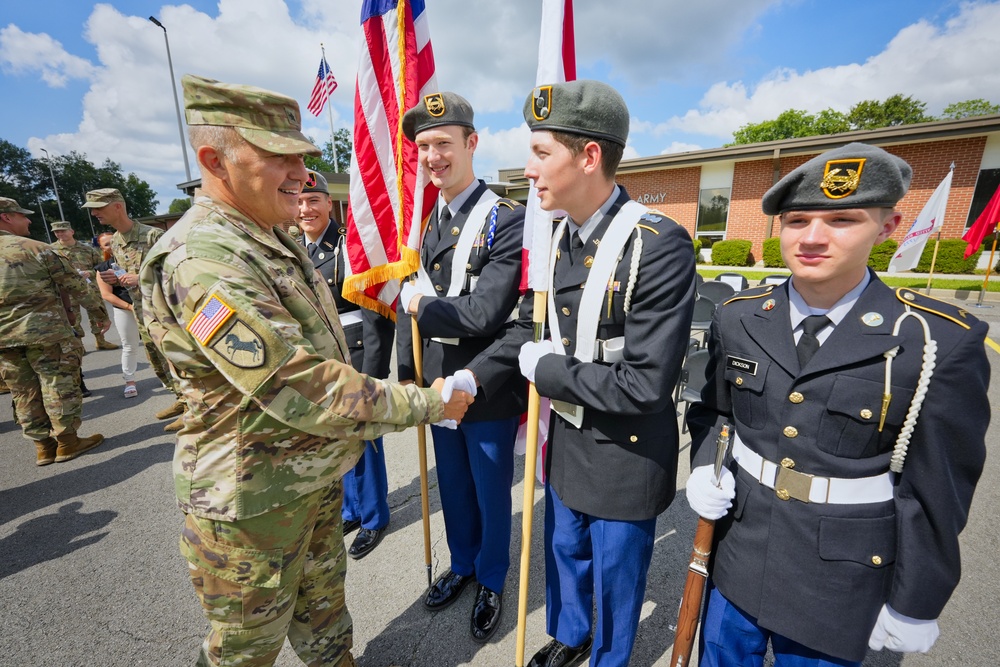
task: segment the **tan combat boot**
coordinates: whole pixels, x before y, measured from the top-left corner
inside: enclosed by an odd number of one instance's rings
[[[57,462],[63,462],[71,460],[83,453],[100,445],[104,440],[104,436],[100,434],[95,434],[85,438],[80,438],[76,433],[60,435],[56,438],[58,445],[55,460]]]
[[[161,420],[167,419],[172,417],[176,417],[183,414],[186,408],[186,403],[177,399],[171,406],[160,411],[155,414],[156,419]]]
[[[178,431],[182,429],[184,424],[184,415],[182,414],[171,422],[164,426],[164,432],[174,432]]]
[[[39,441],[35,441],[36,449],[36,466],[42,466],[51,464],[55,461],[58,442],[53,438],[49,437]]]
[[[111,342],[106,340],[103,334],[97,334],[95,337],[98,350],[113,350],[120,349],[120,346]]]

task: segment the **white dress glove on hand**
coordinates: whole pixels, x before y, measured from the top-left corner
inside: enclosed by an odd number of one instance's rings
[[[401,286],[399,297],[400,303],[404,311],[405,312],[409,313],[408,307],[413,297],[421,293],[418,287],[414,284],[408,281],[404,281]]]
[[[455,387],[455,375],[446,378],[441,392],[442,402],[447,403],[451,398],[452,394],[455,389],[463,389],[460,387]],[[436,423],[432,424],[434,426],[456,430],[458,425],[457,421],[450,419],[444,419]]]
[[[708,520],[717,520],[724,517],[732,506],[732,501],[735,496],[735,479],[731,471],[723,467],[718,487],[714,475],[714,465],[703,465],[693,469],[686,485],[686,496],[690,506],[701,517]]]
[[[538,342],[528,342],[523,344],[520,350],[518,358],[520,373],[531,382],[535,382],[535,371],[538,363],[541,357],[554,352],[554,346],[551,340],[545,340]]]
[[[462,369],[455,372],[451,377],[453,381],[452,390],[457,390],[464,391],[475,398],[477,394],[477,388],[475,376],[469,369]]]
[[[900,653],[913,652],[925,653],[929,651],[940,634],[937,620],[923,620],[907,617],[895,611],[886,603],[881,610],[869,641],[869,647],[873,650],[881,650],[883,647]]]

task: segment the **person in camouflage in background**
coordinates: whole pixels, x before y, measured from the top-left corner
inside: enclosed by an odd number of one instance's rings
[[[71,223],[64,221],[56,221],[51,224],[51,231],[57,239],[52,246],[58,253],[69,261],[72,266],[88,283],[92,290],[99,293],[96,281],[95,266],[104,260],[100,251],[91,244],[77,241]],[[97,322],[90,320],[91,331],[96,339],[97,350],[110,350],[119,349],[119,346],[106,340],[104,334],[100,332]],[[79,318],[73,327],[77,337],[82,339],[85,333]],[[79,304],[72,304],[74,314],[79,313]]]
[[[182,80],[190,140],[199,161],[203,185],[192,206],[148,253],[140,275],[145,323],[154,343],[162,350],[190,405],[175,451],[173,471],[178,502],[186,517],[180,545],[210,626],[197,665],[272,666],[286,637],[306,665],[352,666],[352,623],[344,601],[345,559],[341,517],[342,475],[357,463],[366,440],[419,423],[460,420],[472,398],[443,379],[427,390],[373,379],[354,370],[332,295],[303,248],[279,228],[297,215],[297,197],[308,177],[302,155],[320,152],[301,132],[297,102],[269,91],[186,75]]]
[[[68,461],[101,444],[105,436],[98,434],[81,439],[77,433],[81,423],[82,399],[78,384],[82,355],[71,326],[69,307],[70,301],[82,304],[102,335],[111,325],[101,299],[93,293],[71,265],[47,244],[28,238],[30,210],[22,209],[14,199],[0,198],[0,376],[12,391],[16,416],[25,437],[36,443],[37,465]]]
[[[139,286],[139,274],[141,263],[151,247],[163,234],[162,230],[131,220],[128,215],[125,202],[120,192],[112,188],[103,188],[87,192],[83,207],[92,209],[92,214],[102,223],[114,228],[116,232],[112,238],[112,254],[115,262],[125,273],[119,277],[111,270],[101,272],[99,277],[109,285],[121,285],[127,288],[131,297],[141,339],[146,350],[149,361],[157,377],[176,397],[175,403],[154,415],[158,419],[176,418],[164,427],[165,431],[172,432],[180,430],[183,424],[183,414],[186,408],[182,393],[171,376],[163,356],[152,342],[143,321],[141,306],[141,292]]]

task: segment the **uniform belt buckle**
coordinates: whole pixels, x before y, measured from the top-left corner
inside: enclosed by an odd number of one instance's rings
[[[778,498],[786,501],[792,498],[805,503],[810,503],[809,496],[814,475],[797,472],[789,468],[778,466],[775,484],[775,492]]]

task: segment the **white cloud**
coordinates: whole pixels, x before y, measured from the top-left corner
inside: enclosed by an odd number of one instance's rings
[[[688,152],[692,151],[701,150],[702,146],[696,144],[674,141],[660,152],[661,155],[666,154],[671,154]]]
[[[487,127],[478,130],[479,140],[475,157],[475,168],[477,175],[481,178],[488,177],[496,181],[498,169],[521,166],[525,165],[529,156],[530,132],[526,124],[522,122],[519,126],[509,129],[495,131]]]
[[[25,33],[16,26],[12,24],[0,30],[0,68],[4,73],[19,74],[29,74],[38,72],[44,82],[52,87],[63,88],[70,79],[85,79],[91,76],[94,70],[93,65],[85,59],[74,56],[65,51],[62,44],[45,34]]]

